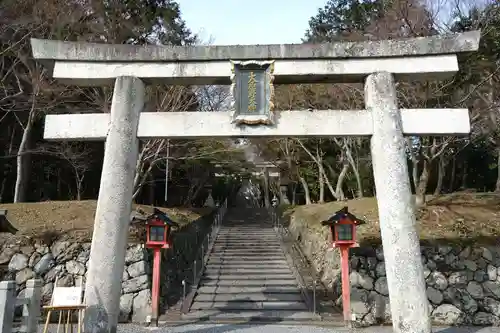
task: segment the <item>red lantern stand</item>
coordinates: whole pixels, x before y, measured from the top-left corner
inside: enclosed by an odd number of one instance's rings
[[[152,312],[151,323],[156,326],[158,325],[158,314],[160,290],[161,249],[168,249],[172,246],[169,240],[170,229],[169,231],[169,223],[155,216],[146,222],[146,234],[147,238],[145,246],[153,250],[154,255],[153,260],[152,292]]]
[[[364,221],[357,218],[352,214],[348,212],[348,208],[344,207],[327,220],[322,222],[322,225],[330,227],[332,238],[332,248],[339,248],[341,256],[341,273],[342,293],[343,315],[345,323],[349,326],[352,319],[350,308],[350,292],[349,269],[349,249],[355,247],[360,247],[356,240],[356,226],[366,223]]]

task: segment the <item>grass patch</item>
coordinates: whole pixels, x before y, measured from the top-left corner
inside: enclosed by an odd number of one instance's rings
[[[0,244],[8,240],[16,239],[21,242],[38,238],[42,239],[48,243],[63,235],[75,241],[89,241],[92,236],[96,206],[96,200],[86,200],[84,201],[50,201],[34,203],[0,204],[0,209],[6,209],[8,219],[19,231],[16,235],[0,234]],[[210,208],[166,208],[158,207],[172,219],[181,225],[186,225],[212,212]],[[140,208],[147,213],[152,212],[153,206],[133,205],[133,209]]]
[[[433,198],[429,198],[427,206],[416,210],[417,226],[421,242],[433,244],[438,242],[459,243],[476,243],[500,245],[500,195],[492,193],[480,193],[459,192]],[[350,212],[363,219],[368,223],[357,228],[360,244],[371,245],[380,243],[380,229],[376,197],[350,200],[345,202],[334,202],[323,204],[316,204],[291,208],[286,211],[287,215],[293,214],[297,223],[306,223],[309,229],[318,230],[322,228],[320,222],[328,218],[335,212],[344,206],[348,206]]]

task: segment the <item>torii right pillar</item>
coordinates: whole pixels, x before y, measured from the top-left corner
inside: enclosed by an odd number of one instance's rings
[[[371,151],[382,241],[392,317],[394,331],[402,333],[431,333],[431,323],[422,264],[419,238],[416,227],[416,222],[408,173],[407,159],[405,151],[405,140],[403,136],[401,114],[397,104],[397,97],[393,75],[386,72],[370,74],[366,79],[365,86],[365,106],[371,112],[373,119],[373,134],[371,140]]]

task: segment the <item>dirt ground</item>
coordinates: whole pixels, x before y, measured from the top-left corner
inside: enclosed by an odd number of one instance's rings
[[[500,245],[500,194],[488,193],[458,192],[433,198],[429,198],[426,207],[417,210],[417,223],[421,241],[425,243],[443,242],[460,243],[465,242]],[[342,202],[334,202],[323,204],[317,204],[292,208],[286,213],[295,215],[299,220],[304,221],[312,228],[325,228],[319,223],[332,215],[338,210],[345,206],[356,216],[366,221],[365,225],[358,227],[357,231],[360,242],[366,244],[375,244],[380,243],[380,229],[379,225],[377,203],[375,198],[363,198]]]
[[[93,232],[94,216],[96,207],[96,200],[87,200],[83,201],[50,201],[34,203],[0,204],[0,209],[7,209],[7,218],[18,231],[15,236],[8,234],[4,234],[0,233],[0,244],[7,240],[11,240],[15,238],[21,242],[39,238],[49,241],[60,236],[65,236],[76,241],[86,241],[90,240]],[[211,209],[203,208],[165,208],[157,207],[164,212],[174,221],[182,225],[188,224],[209,213]],[[134,209],[139,208],[147,213],[152,212],[153,206],[134,205]]]

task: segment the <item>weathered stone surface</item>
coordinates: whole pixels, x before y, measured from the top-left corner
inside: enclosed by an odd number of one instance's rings
[[[482,282],[486,280],[487,279],[487,275],[485,271],[481,270],[479,270],[474,272],[474,280],[478,282]]]
[[[390,302],[388,297],[381,295],[374,291],[369,293],[369,298],[371,301],[371,312],[377,321],[387,322],[391,320],[391,315]]]
[[[42,302],[43,304],[47,304],[50,302],[53,290],[54,285],[52,282],[45,284],[42,288]]]
[[[495,296],[495,297],[500,299],[500,282],[487,281],[483,283],[484,289]]]
[[[442,304],[433,311],[431,316],[434,322],[438,324],[447,325],[452,325],[459,324],[463,323],[465,318],[465,314],[459,309],[453,305],[449,304]]]
[[[367,314],[369,310],[368,299],[368,295],[369,295],[368,291],[361,289],[360,289],[354,288],[356,289],[351,289],[351,312],[354,314],[359,315],[363,315]]]
[[[0,251],[0,265],[3,265],[9,263],[12,257],[16,252],[16,250],[15,248],[7,247]]]
[[[477,313],[476,313],[473,319],[473,324],[476,325],[486,326],[487,325],[491,325],[494,323],[495,319],[495,318],[492,314],[484,312],[479,312]]]
[[[35,251],[36,252],[33,252],[29,259],[28,263],[28,267],[31,268],[33,268],[38,262],[42,256],[41,254]]]
[[[500,316],[500,301],[497,300],[490,297],[486,297],[483,301],[483,303],[484,309],[493,314],[496,316]]]
[[[139,292],[135,297],[133,301],[133,308],[132,321],[138,323],[143,323],[146,321],[146,317],[151,315],[151,292],[148,288]]]
[[[426,291],[429,301],[433,303],[434,304],[439,305],[442,303],[443,299],[443,294],[438,290],[432,287],[428,287]]]
[[[448,286],[448,281],[445,276],[441,272],[435,271],[430,274],[428,278],[428,282],[429,284],[437,289],[441,290],[445,290]]]
[[[386,276],[385,263],[383,262],[379,262],[376,267],[375,270],[376,272],[376,276],[379,277]]]
[[[33,271],[29,268],[25,268],[17,272],[15,280],[17,285],[21,285],[25,283],[28,280],[34,277],[35,275]]]
[[[468,281],[467,277],[467,273],[463,271],[457,271],[459,272],[455,272],[451,273],[448,279],[449,286],[450,285],[454,286],[457,285],[461,285],[465,286],[466,285]]]
[[[124,269],[122,276],[122,282],[128,280],[130,277],[126,269]]]
[[[360,287],[364,289],[371,290],[373,289],[373,279],[365,274],[361,274],[357,272],[352,272],[350,275],[350,282],[352,287]]]
[[[482,258],[483,258],[489,262],[492,262],[493,260],[493,255],[491,251],[487,248],[483,247],[481,248],[482,252]]]
[[[376,248],[376,257],[379,261],[383,261],[384,259],[383,249],[382,246],[380,246]]]
[[[67,287],[71,287],[75,285],[75,281],[73,276],[71,275],[64,275],[58,280],[57,285],[60,286]]]
[[[476,51],[478,47],[480,34],[476,31],[458,34],[442,35],[416,39],[371,41],[367,42],[333,43],[317,45],[285,44],[276,45],[228,46],[170,46],[166,47],[152,46],[120,45],[82,43],[37,39],[31,39],[32,51],[35,59],[74,61],[164,61],[190,61],[211,59],[218,60],[240,59],[245,60],[278,59],[309,59],[363,57],[379,57],[451,53]]]
[[[487,271],[488,279],[491,281],[496,281],[497,277],[497,268],[491,264],[487,266]]]
[[[381,277],[377,279],[375,283],[375,290],[379,293],[385,296],[388,296],[389,294],[386,277]]]
[[[128,280],[123,282],[122,287],[123,293],[132,293],[140,291],[147,288],[148,286],[148,277],[147,275],[143,275]]]
[[[56,278],[60,278],[65,270],[65,269],[63,265],[58,265],[54,267],[45,275],[45,281],[48,282],[54,282]]]
[[[73,260],[71,260],[67,262],[65,266],[68,273],[75,275],[84,275],[86,270],[84,265],[80,262]]]
[[[55,263],[55,262],[51,253],[44,254],[34,267],[34,270],[37,274],[42,275],[46,273],[54,267]]]
[[[133,302],[134,298],[134,294],[123,294],[120,298],[120,307],[119,322],[128,322],[129,319],[132,311]]]
[[[482,286],[478,282],[472,281],[467,285],[467,292],[475,299],[480,299],[484,297],[484,294]]]
[[[131,264],[127,267],[127,271],[130,277],[133,278],[137,277],[141,275],[147,274],[148,271],[146,266],[146,262],[142,260]]]
[[[133,263],[143,260],[145,257],[145,250],[139,245],[134,245],[136,246],[131,246],[126,252],[125,261],[127,265]]]
[[[463,263],[468,270],[475,271],[477,270],[477,263],[475,261],[471,260],[464,260]]]
[[[26,255],[19,253],[13,255],[8,265],[8,270],[11,271],[18,271],[22,270],[28,266],[28,258]]]
[[[53,257],[56,258],[64,252],[71,244],[71,242],[67,241],[56,241],[52,244],[51,248],[51,252]]]

